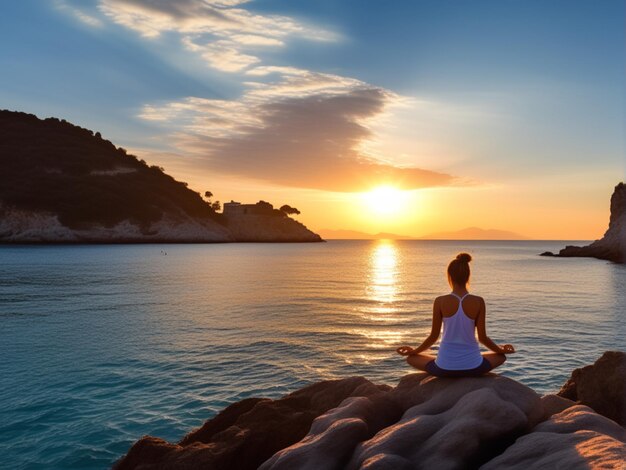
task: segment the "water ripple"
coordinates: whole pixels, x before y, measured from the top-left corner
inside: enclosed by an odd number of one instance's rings
[[[489,335],[497,342],[513,342],[519,352],[511,356],[500,372],[545,393],[556,391],[574,368],[590,363],[605,349],[626,349],[625,267],[588,259],[548,259],[535,256],[539,252],[558,249],[564,242],[384,242],[352,241],[297,245],[169,245],[167,257],[160,256],[161,246],[0,247],[0,378],[0,456],[15,469],[107,468],[140,436],[150,434],[175,441],[231,402],[252,396],[276,397],[317,380],[357,375],[393,385],[411,369],[393,351],[399,343],[417,344],[429,333],[433,298],[448,290],[443,273],[446,263],[460,250],[474,254],[472,290],[487,299]]]

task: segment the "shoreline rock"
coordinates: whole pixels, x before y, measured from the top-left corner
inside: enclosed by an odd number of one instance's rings
[[[311,231],[301,223],[287,216],[240,215],[242,216],[226,216],[226,226],[231,234],[235,242],[320,242],[324,241],[319,235]]]
[[[571,376],[558,393],[559,396],[588,406],[600,414],[613,420],[622,426],[626,426],[626,353],[617,351],[607,351],[592,365],[576,369],[572,372]]]
[[[619,391],[597,395],[607,387],[620,381],[626,385],[625,352],[607,352],[591,367],[576,370],[564,387],[566,397],[555,395],[540,396],[531,389],[513,380],[493,373],[482,377],[457,379],[433,377],[423,372],[403,376],[397,386],[376,385],[362,377],[324,381],[305,387],[277,400],[250,398],[233,404],[174,444],[145,435],[113,467],[117,470],[196,469],[281,470],[285,469],[354,470],[452,469],[471,468],[491,469],[506,468],[607,468],[622,469],[626,456],[626,429],[596,411],[612,413],[623,403],[624,395]],[[590,400],[586,391],[597,381],[598,385]],[[572,389],[576,390],[578,403],[570,399]],[[587,404],[601,408],[594,412]]]
[[[183,214],[175,215],[165,214],[161,220],[146,227],[140,227],[127,219],[111,227],[96,224],[84,229],[73,229],[61,224],[56,215],[21,211],[3,208],[0,203],[0,245],[37,245],[60,244],[68,245],[91,244],[147,244],[242,243],[308,243],[326,241],[299,222],[287,216],[283,217],[256,216],[242,217],[237,220],[228,218],[224,225],[209,219],[193,218]]]
[[[609,227],[602,238],[593,242],[589,245],[581,247],[572,245],[569,245],[562,249],[556,254],[549,252],[543,252],[540,256],[572,257],[591,257],[621,263],[626,262],[626,186],[621,181],[615,188],[611,198]]]

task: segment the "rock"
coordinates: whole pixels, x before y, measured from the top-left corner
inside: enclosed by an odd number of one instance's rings
[[[576,402],[573,401],[555,394],[549,394],[541,397],[542,407],[543,405],[544,414],[541,421],[543,421],[549,418],[555,414],[559,413],[568,408],[576,405]]]
[[[287,470],[295,468],[302,469],[342,469],[354,448],[358,443],[371,437],[380,430],[391,424],[398,419],[401,413],[400,407],[386,394],[381,393],[370,397],[356,397],[347,399],[338,407],[317,418],[313,423],[307,436],[299,442],[280,451],[262,465],[258,470]]]
[[[319,242],[323,241],[319,235],[311,231],[305,226],[299,222],[287,216],[259,215],[235,215],[226,217],[227,226],[235,241],[242,242]]]
[[[521,437],[503,453],[479,468],[483,470],[497,470],[505,468],[511,470],[567,468],[572,469],[585,469],[598,468],[623,470],[626,459],[626,431],[614,422],[593,412],[590,408],[580,405],[568,408],[535,427],[531,433]]]
[[[504,400],[516,404],[528,419],[528,425],[532,427],[543,417],[543,411],[540,407],[540,397],[531,389],[511,379],[492,373],[479,377],[465,378],[461,380],[450,378],[437,378],[425,373],[405,375],[400,381],[397,387],[391,392],[396,400],[404,409],[408,409],[418,404],[428,402],[430,407],[436,412],[440,412],[452,406],[466,394],[475,390],[485,388],[493,389]]]
[[[130,452],[114,465],[116,470],[143,469],[224,469],[253,470],[278,451],[285,448],[302,439],[308,432],[314,419],[352,396],[367,397],[380,394],[388,390],[388,386],[378,386],[361,377],[352,377],[347,379],[323,381],[296,391],[278,400],[252,398],[231,405],[201,427],[187,435],[176,445],[148,436],[144,437],[132,446]]]
[[[597,240],[587,246],[581,247],[568,245],[555,256],[566,257],[593,257],[612,261],[622,263],[626,262],[626,185],[619,183],[615,188],[611,198],[610,217],[609,226],[602,239]]]
[[[252,398],[233,404],[176,444],[147,436],[138,441],[116,465],[116,469],[160,470],[177,469],[344,470],[392,470],[481,468],[486,470],[501,469],[603,468],[624,470],[626,430],[589,407],[571,401],[586,396],[602,411],[615,414],[623,411],[624,389],[624,353],[607,352],[592,366],[575,370],[562,395],[540,396],[531,389],[511,379],[494,374],[471,378],[437,378],[422,372],[403,376],[397,386],[376,385],[361,377],[316,383],[276,400]]]
[[[626,353],[617,351],[607,351],[592,365],[577,369],[572,372],[571,376],[558,393],[561,397],[576,401],[593,408],[596,412],[613,420],[626,427]]]
[[[412,374],[403,378],[398,387],[389,393],[405,410],[401,419],[360,444],[354,450],[348,469],[374,468],[379,469],[396,468],[398,461],[408,468],[456,468],[475,467],[503,450],[506,446],[537,423],[543,414],[540,398],[534,391],[510,379],[492,374],[484,377],[463,379],[437,378],[423,374]]]
[[[548,251],[541,253],[540,256],[556,256],[553,252],[549,251]]]

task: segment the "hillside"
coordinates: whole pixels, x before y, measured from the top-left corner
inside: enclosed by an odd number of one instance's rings
[[[39,119],[31,114],[0,110],[0,173],[2,177],[0,188],[0,242],[216,242],[239,241],[228,227],[228,221],[222,214],[216,213],[200,194],[189,189],[186,183],[177,181],[157,166],[151,166],[92,131],[55,118]],[[279,224],[283,232],[293,231],[292,241],[310,241],[316,236],[308,230],[303,231],[301,225],[285,216]],[[254,226],[246,235],[246,241],[254,241]],[[265,233],[262,241],[272,241]]]

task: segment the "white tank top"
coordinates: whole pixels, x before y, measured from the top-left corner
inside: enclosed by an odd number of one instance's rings
[[[462,298],[453,293],[451,294],[459,299],[459,305],[455,314],[449,317],[443,317],[443,333],[437,357],[435,361],[436,365],[443,369],[454,370],[466,370],[476,368],[481,364],[483,359],[481,355],[479,345],[475,336],[475,321],[467,316],[463,310],[462,301],[469,294],[465,294]]]

